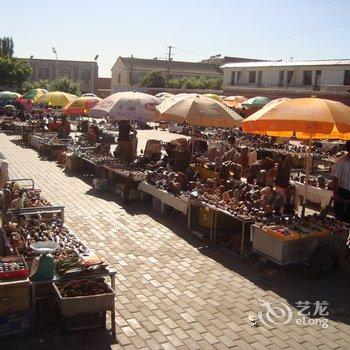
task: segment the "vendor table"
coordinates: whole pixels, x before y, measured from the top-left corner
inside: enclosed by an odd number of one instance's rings
[[[215,206],[206,203],[195,201],[189,202],[188,217],[188,229],[192,228],[191,227],[191,218],[192,206],[205,207],[209,209],[211,213],[210,218],[210,237],[209,239],[210,243],[215,244],[216,242],[217,232],[218,214],[220,213],[229,217],[236,221],[240,222],[242,226],[241,231],[240,255],[243,258],[244,249],[245,231],[247,226],[255,222],[255,218],[246,218],[233,214]],[[224,248],[230,244],[232,240],[230,239],[224,246]]]
[[[35,308],[36,302],[40,298],[36,296],[36,288],[41,285],[46,285],[51,284],[54,282],[63,282],[68,280],[83,279],[95,279],[107,277],[110,277],[112,290],[115,291],[115,278],[117,271],[112,268],[107,268],[107,270],[99,273],[89,274],[84,275],[80,276],[55,276],[52,280],[46,281],[30,281],[31,289],[31,294],[32,304]],[[109,311],[111,312],[111,321],[112,325],[111,332],[112,330],[112,335],[115,341],[117,340],[116,335],[115,304],[114,302],[112,307]]]
[[[315,203],[320,203],[322,208],[325,208],[330,202],[333,196],[333,192],[329,190],[309,185],[307,191],[307,200],[308,200]],[[294,185],[296,190],[296,198],[299,199],[299,196],[304,196],[305,194],[305,184],[300,182],[294,181]]]
[[[301,234],[300,238],[296,237],[280,236],[268,232],[256,225],[251,225],[251,240],[253,244],[252,250],[267,259],[272,261],[281,266],[290,264],[307,262],[312,258],[313,254],[320,246],[323,242],[327,241],[331,247],[338,251],[346,248],[346,244],[349,233],[349,229],[341,229],[340,231],[330,232],[318,232],[307,234]]]
[[[159,189],[152,185],[147,183],[146,181],[142,181],[139,186],[138,189],[143,192],[147,193],[160,200],[162,204],[162,213],[164,213],[164,205],[167,205],[172,207],[178,211],[186,215],[188,210],[189,204],[189,198],[183,198],[177,197],[170,193],[164,190]]]

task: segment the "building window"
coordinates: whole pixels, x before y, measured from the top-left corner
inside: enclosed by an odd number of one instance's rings
[[[311,85],[312,83],[312,71],[303,71],[303,85]]]
[[[294,72],[295,71],[287,71],[286,85],[287,84],[288,86],[291,82],[293,78]]]
[[[249,83],[255,83],[256,81],[256,71],[249,71]]]
[[[39,68],[38,73],[38,78],[44,80],[49,79],[49,68]]]
[[[283,86],[284,82],[284,76],[285,72],[283,71],[279,71],[279,80],[278,84],[279,86]]]
[[[118,84],[121,84],[121,75],[119,72],[118,77]]]
[[[231,73],[231,85],[235,85],[236,73],[237,72],[233,71]]]
[[[91,78],[91,70],[89,69],[83,69],[81,75],[81,80],[85,82],[89,82]]]
[[[237,81],[236,79],[237,83],[238,85],[241,75],[241,73],[243,72],[239,71],[237,73]]]
[[[344,85],[350,85],[350,70],[345,70],[344,73]]]

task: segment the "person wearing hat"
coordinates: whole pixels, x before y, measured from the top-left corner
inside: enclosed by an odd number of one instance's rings
[[[350,141],[346,141],[346,147],[347,153],[336,160],[332,170],[333,190],[335,217],[336,219],[350,223]]]

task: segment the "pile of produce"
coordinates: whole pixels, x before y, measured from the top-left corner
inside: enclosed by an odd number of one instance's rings
[[[82,260],[77,252],[73,250],[65,250],[55,254],[55,270],[58,274],[63,275],[80,268],[82,267]]]
[[[41,241],[47,241],[49,240],[58,243],[59,247],[57,253],[64,250],[72,250],[81,255],[88,254],[89,252],[86,246],[80,242],[77,238],[67,227],[63,226],[61,220],[53,215],[49,214],[42,215],[26,216],[20,216],[17,221],[9,222],[5,229],[12,245],[15,248],[26,256],[35,256],[35,254],[30,247],[31,244]]]
[[[160,167],[155,171],[150,171],[152,170],[147,171],[147,175],[146,178],[147,182],[153,185],[158,188],[169,192],[175,195],[179,195],[184,191],[188,191],[188,182],[187,178],[185,174],[181,172],[177,172],[169,171],[162,167]]]
[[[112,162],[115,158],[111,155],[107,156],[106,155],[102,155],[99,153],[98,153],[96,149],[91,149],[87,150],[84,150],[84,152],[80,154],[82,157],[97,165],[102,166],[108,164],[108,162]]]
[[[281,218],[278,221],[276,226],[271,226],[271,222],[267,219],[263,219],[256,223],[259,227],[265,230],[271,230],[284,236],[296,235],[296,234],[300,236],[305,235],[318,233],[322,234],[326,234],[330,232],[337,232],[344,229],[345,227],[349,228],[348,225],[343,222],[338,221],[332,217],[324,216],[316,213],[312,215],[306,215],[305,217],[301,217],[297,215],[291,217]]]
[[[50,206],[51,204],[45,199],[41,197],[41,191],[36,189],[26,189],[22,187],[20,183],[16,182],[7,182],[5,185],[3,190],[5,203],[9,204],[9,208],[15,209],[19,209],[23,207],[27,208],[30,207],[35,207]]]
[[[314,176],[310,175],[309,179],[308,184],[309,185],[323,189],[332,190],[333,188],[333,184],[332,180],[328,179],[321,175],[316,177],[317,176]],[[298,175],[293,175],[292,174],[291,179],[298,182],[305,183],[306,177],[306,175],[302,174],[296,174]]]
[[[191,194],[196,196],[201,202],[209,204],[236,215],[247,218],[257,217],[268,217],[273,214],[280,215],[281,210],[285,203],[284,197],[270,187],[259,188],[258,186],[250,185],[245,183],[235,184],[228,189],[228,187],[223,185],[217,186],[216,181],[210,180],[206,180],[205,183],[197,183],[195,191]]]
[[[105,294],[111,293],[110,289],[104,282],[96,281],[85,279],[78,279],[80,280],[75,280],[57,284],[58,289],[60,293],[63,298],[73,297],[86,296]]]
[[[12,261],[7,262],[6,260],[0,259],[0,273],[3,272],[10,272],[15,271],[22,270],[27,268],[24,262],[22,261]]]

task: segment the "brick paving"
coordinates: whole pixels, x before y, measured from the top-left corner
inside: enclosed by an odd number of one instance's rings
[[[37,187],[42,189],[44,196],[54,204],[66,205],[66,222],[86,244],[118,270],[116,290],[117,328],[118,344],[113,344],[110,337],[100,332],[63,337],[58,331],[43,332],[24,339],[0,341],[0,349],[210,349],[324,349],[345,349],[350,347],[350,314],[349,299],[350,285],[348,263],[337,271],[312,280],[305,275],[302,267],[285,269],[276,276],[270,277],[250,261],[242,261],[216,247],[207,247],[187,233],[185,217],[176,214],[165,217],[155,216],[147,203],[134,203],[124,208],[119,199],[110,193],[104,196],[95,194],[87,180],[67,175],[55,163],[40,160],[35,150],[21,148],[13,137],[0,134],[0,150],[9,162],[11,178],[33,178]],[[253,327],[249,324],[248,315],[263,310],[258,298],[290,305],[296,317],[295,301],[306,301],[325,300],[329,302],[329,327],[324,329],[317,325],[301,326],[294,323],[278,324],[271,328],[263,326]]]

